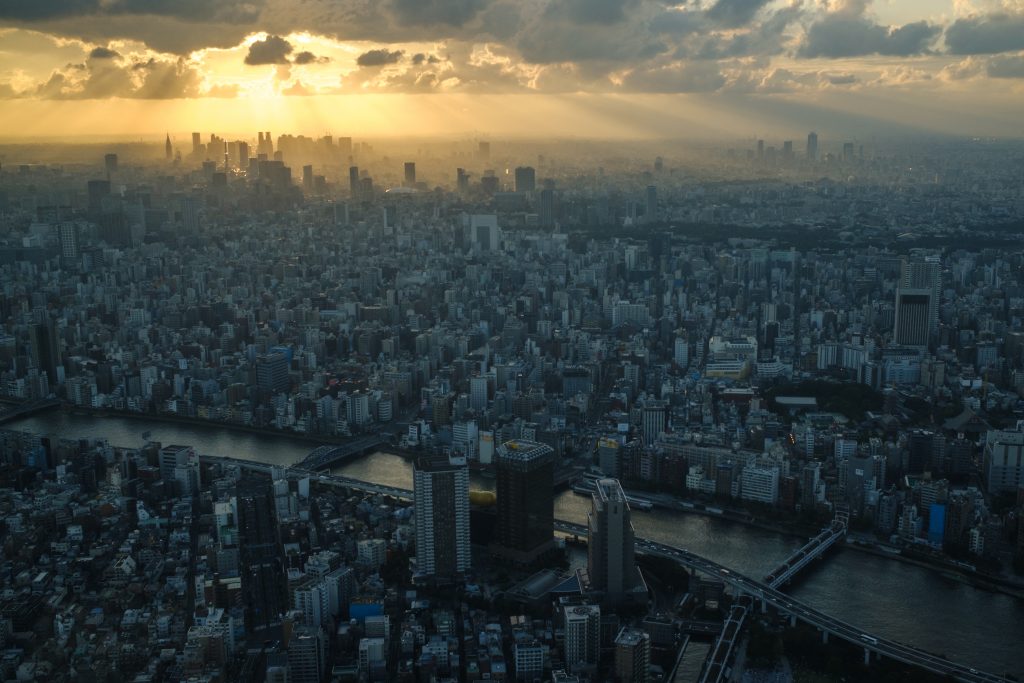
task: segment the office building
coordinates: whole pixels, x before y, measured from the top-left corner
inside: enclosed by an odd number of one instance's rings
[[[931,328],[929,323],[930,313],[932,306],[932,290],[921,288],[901,288],[897,290],[895,312],[894,332],[893,336],[895,345],[903,346],[927,347],[929,340]]]
[[[320,683],[326,671],[327,657],[326,637],[319,627],[300,626],[294,628],[288,643],[288,655],[289,683]]]
[[[553,549],[553,482],[554,466],[553,449],[545,444],[523,440],[512,440],[502,444],[497,450],[496,465],[497,474],[496,484],[498,516],[494,552],[514,562],[527,564]]]
[[[641,582],[635,562],[634,545],[634,530],[631,522],[630,511],[624,491],[617,479],[606,478],[597,481],[592,496],[592,508],[588,515],[588,572],[590,588],[603,593],[606,601],[612,604],[622,602]]]
[[[536,188],[536,176],[534,167],[517,167],[514,172],[515,186],[515,191],[520,193],[527,192],[534,192]]]
[[[258,357],[256,363],[257,385],[259,389],[277,393],[288,390],[290,386],[289,363],[287,356],[282,353],[275,352]]]
[[[649,400],[643,404],[642,417],[643,438],[646,445],[650,445],[654,444],[666,429],[667,413],[667,405],[665,401],[657,400]]]
[[[1024,421],[1019,421],[1015,430],[993,430],[986,433],[983,461],[983,471],[986,488],[989,494],[1016,493],[1024,483]]]
[[[600,607],[595,605],[572,605],[564,607],[564,655],[566,665],[570,673],[590,673],[596,670],[600,657],[600,635],[601,613]]]
[[[427,577],[452,578],[470,568],[469,490],[467,461],[464,457],[424,456],[416,461],[414,469],[414,518],[415,526],[417,574]]]
[[[242,582],[242,595],[247,609],[246,624],[249,630],[264,628],[278,622],[285,609],[285,578],[279,555],[279,545],[273,493],[270,480],[258,478],[244,478],[238,482],[236,489],[236,511],[239,564]]]
[[[615,677],[620,681],[634,683],[647,683],[650,679],[650,656],[651,642],[650,635],[644,631],[634,628],[624,627],[615,638]]]
[[[541,678],[544,668],[544,658],[545,648],[541,643],[535,641],[531,642],[521,642],[515,644],[513,654],[516,680],[526,683],[530,683]]]
[[[413,162],[405,162],[404,167],[404,183],[405,187],[414,187],[416,183],[416,164]]]

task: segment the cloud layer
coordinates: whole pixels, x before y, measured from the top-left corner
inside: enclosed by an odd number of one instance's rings
[[[870,0],[379,0],[71,0],[4,0],[0,5],[0,30],[27,47],[0,52],[0,98],[171,98],[257,94],[306,95],[353,92],[700,92],[770,94],[865,88],[949,87],[957,81],[992,79],[1014,84],[1024,77],[1024,7],[1007,1],[986,13],[969,7],[955,20],[924,16],[912,21],[888,22]]]

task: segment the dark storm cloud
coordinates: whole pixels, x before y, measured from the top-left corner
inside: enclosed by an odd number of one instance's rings
[[[291,63],[298,65],[317,64],[321,64],[329,62],[330,58],[315,55],[314,53],[307,51],[303,51],[296,54]]]
[[[931,42],[939,34],[940,28],[923,21],[897,27],[886,27],[861,18],[855,18],[842,15],[832,15],[821,20],[809,27],[804,43],[798,48],[798,56],[810,58],[822,57],[829,58],[854,57],[875,54],[894,56],[909,56],[927,52]]]
[[[293,50],[293,46],[286,40],[280,36],[272,35],[263,40],[252,43],[244,60],[245,64],[252,65],[284,64],[288,63],[288,56]]]
[[[392,0],[389,7],[399,24],[406,25],[444,25],[456,27],[460,27],[474,19],[489,4],[491,0]]]
[[[93,59],[115,59],[121,57],[119,52],[101,46],[95,48],[89,53],[89,57]]]
[[[425,63],[436,64],[442,61],[434,55],[429,55],[422,53],[418,53],[412,56],[412,64],[419,66]]]
[[[759,11],[772,0],[718,0],[707,12],[707,17],[719,25],[729,28],[735,28],[745,26],[751,23]]]
[[[948,49],[951,53],[960,55],[987,54],[1024,50],[1024,14],[995,14],[991,15],[959,19],[946,30],[945,41]]]
[[[401,50],[390,51],[386,49],[376,49],[365,52],[357,57],[357,64],[362,67],[367,67],[382,66],[397,63],[405,53]]]
[[[549,13],[556,14],[562,11],[568,19],[579,24],[596,24],[609,25],[625,21],[627,9],[637,4],[637,0],[554,0],[549,6]]]
[[[263,0],[116,0],[109,2],[98,0],[3,0],[0,4],[0,19],[10,19],[24,21],[34,21],[70,18],[88,15],[144,14],[175,17],[191,21],[224,21],[245,22],[254,21],[259,15]]]

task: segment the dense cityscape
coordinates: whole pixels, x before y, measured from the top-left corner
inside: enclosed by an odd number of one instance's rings
[[[25,681],[613,681],[1016,680],[1020,664],[964,661],[792,597],[791,588],[841,555],[862,553],[945,577],[948,589],[1024,596],[1024,147],[1015,142],[940,138],[863,144],[806,134],[796,141],[748,139],[708,146],[574,141],[366,141],[260,132],[253,138],[196,133],[148,143],[73,146],[11,145],[0,149],[0,353],[3,679]],[[671,537],[646,538],[635,528],[646,518],[707,518],[724,529],[754,528],[789,538],[787,554],[756,576],[707,559],[716,551]],[[151,432],[188,426],[267,441],[260,455],[241,447],[209,453],[186,441],[159,441]],[[396,486],[388,472],[353,478],[344,467],[385,454],[407,464],[410,483]],[[83,418],[96,427],[134,420],[141,437],[125,443],[59,426]],[[558,495],[589,501],[572,520],[555,515]],[[272,453],[290,440],[302,457]]]

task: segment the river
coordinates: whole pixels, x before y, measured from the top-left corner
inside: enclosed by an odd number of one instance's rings
[[[1024,679],[1024,658],[1019,658],[1014,643],[1024,642],[1024,600],[971,587],[920,567],[847,549],[838,549],[805,572],[791,588],[794,597],[867,631],[907,643],[993,673],[1011,673]],[[51,412],[24,419],[6,427],[65,438],[103,438],[117,446],[140,446],[144,431],[151,431],[151,438],[165,444],[176,443],[195,446],[199,452],[285,465],[299,461],[315,446],[278,436],[233,431],[205,425],[193,425],[120,417],[98,417]],[[712,518],[678,512],[636,512],[632,513],[636,534],[658,541],[678,545],[751,576],[762,577],[805,540]],[[339,467],[337,473],[382,484],[412,489],[411,463],[397,455],[377,453]],[[568,491],[556,495],[555,516],[584,524],[590,499]],[[471,487],[493,490],[494,481],[473,475]]]

